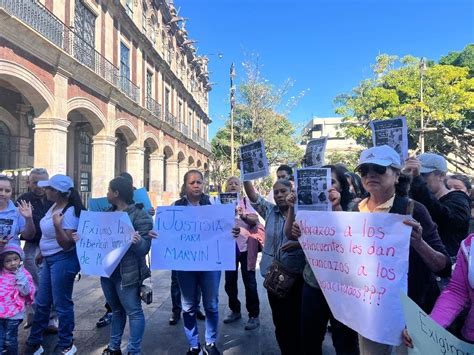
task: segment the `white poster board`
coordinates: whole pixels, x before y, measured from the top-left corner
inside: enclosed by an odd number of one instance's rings
[[[193,207],[181,206],[157,207],[154,230],[160,235],[152,243],[152,269],[192,271],[235,270],[235,240],[232,235],[231,230],[235,223],[235,206],[231,204],[221,205],[222,204]]]
[[[329,200],[329,196],[328,191],[331,187],[331,169],[327,168],[302,168],[296,170],[295,176],[297,201],[296,206],[296,210],[321,211],[332,211],[332,205]]]
[[[76,248],[81,268],[82,274],[99,276],[110,277],[113,272],[131,245],[131,241],[134,231],[131,220],[126,212],[102,212],[82,211],[81,214],[77,231],[80,238],[76,244]]]
[[[370,121],[370,126],[372,130],[373,145],[376,146],[387,145],[393,148],[399,155],[402,163],[408,158],[408,130],[405,116],[391,119]]]
[[[304,159],[304,167],[321,167],[324,163],[325,153],[327,142],[327,136],[319,138],[311,139],[307,144]]]
[[[255,142],[248,144],[240,146],[239,150],[240,158],[240,165],[241,179],[244,181],[248,181],[267,176],[269,175],[269,169],[263,139]]]
[[[299,241],[329,305],[334,317],[368,339],[385,344],[399,345],[401,339],[400,335],[405,325],[399,294],[400,290],[407,290],[407,279],[409,247],[411,228],[402,223],[408,216],[386,213],[334,212],[299,211],[296,219],[300,226],[302,234]]]
[[[438,324],[432,319],[414,302],[405,294],[401,293],[400,295],[405,314],[407,330],[412,340],[413,348],[408,348],[408,354],[425,355],[425,354],[434,355],[456,354],[457,355],[474,355],[474,344],[470,344],[459,339],[450,333]]]

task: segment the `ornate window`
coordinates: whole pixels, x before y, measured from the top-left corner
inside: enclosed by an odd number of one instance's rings
[[[83,64],[94,70],[95,62],[94,48],[95,46],[95,22],[96,18],[94,14],[86,7],[82,1],[76,1],[75,6],[75,15],[74,24],[76,36],[74,42],[74,57]]]
[[[133,0],[126,0],[125,5],[125,9],[127,14],[132,18],[133,18]]]
[[[81,163],[84,164],[91,164],[92,158],[92,140],[90,136],[87,132],[81,130],[80,135],[80,147]]]

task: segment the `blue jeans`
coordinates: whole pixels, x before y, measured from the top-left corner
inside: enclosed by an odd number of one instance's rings
[[[59,322],[58,335],[58,347],[66,348],[73,342],[74,318],[74,304],[72,300],[73,287],[76,274],[80,271],[80,267],[75,248],[67,252],[62,251],[50,256],[45,256],[40,273],[39,286],[37,292],[35,302],[36,306],[33,324],[28,338],[27,343],[34,346],[42,343],[43,333],[48,325],[52,304],[55,307]]]
[[[183,319],[186,336],[191,347],[197,347],[199,344],[199,336],[196,317],[196,312],[199,307],[200,294],[202,291],[203,304],[206,315],[206,328],[205,337],[206,343],[213,343],[217,340],[218,318],[218,302],[219,286],[221,275],[221,271],[177,271],[178,280],[180,286],[183,312]]]
[[[0,319],[0,354],[17,355],[18,353],[18,330],[19,324],[23,321],[20,319]]]
[[[129,354],[141,354],[141,343],[143,338],[145,327],[145,319],[141,303],[139,292],[140,285],[121,287],[121,280],[113,280],[109,278],[101,277],[101,285],[106,299],[112,310],[112,315],[111,332],[109,344],[109,349],[114,350],[120,350],[122,338],[126,322],[127,315],[129,319],[130,336],[127,349]]]

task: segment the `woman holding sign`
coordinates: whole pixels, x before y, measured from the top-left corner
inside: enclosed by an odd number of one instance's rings
[[[135,230],[132,239],[132,244],[110,277],[101,277],[101,285],[106,299],[112,310],[111,334],[108,346],[103,350],[103,355],[121,355],[121,340],[128,315],[130,334],[127,348],[128,354],[141,354],[141,344],[145,327],[145,319],[141,303],[140,290],[143,281],[151,276],[145,258],[151,248],[151,241],[148,235],[153,226],[152,219],[140,203],[138,207],[133,200],[133,184],[127,179],[120,176],[110,181],[107,198],[112,207],[112,211],[122,211],[128,214]]]
[[[356,208],[359,212],[412,214],[413,218],[407,218],[405,223],[413,228],[411,234],[409,260],[408,285],[408,296],[424,310],[430,312],[439,293],[439,289],[435,277],[435,272],[442,276],[449,276],[451,269],[451,264],[449,256],[438,234],[436,226],[433,222],[426,208],[421,204],[406,198],[407,186],[402,187],[405,177],[400,175],[401,166],[400,157],[393,148],[385,145],[364,150],[361,154],[357,170],[361,175],[363,186],[370,195],[360,202]],[[392,346],[375,342],[359,335],[359,342],[361,354],[391,354]]]
[[[289,206],[286,200],[292,189],[291,181],[284,179],[280,179],[273,186],[274,197],[276,204],[271,203],[255,192],[253,185],[249,180],[244,182],[245,191],[253,206],[266,222],[265,229],[265,243],[260,264],[260,274],[264,277],[271,271],[274,262],[286,268],[293,276],[293,282],[284,293],[278,295],[268,290],[268,297],[272,312],[276,338],[283,355],[301,354],[300,329],[300,323],[301,301],[303,281],[302,273],[305,263],[304,252],[300,248],[287,250],[281,248],[288,241],[284,234],[285,221],[288,216]]]
[[[216,346],[218,323],[218,299],[221,271],[176,271],[181,292],[181,296],[183,312],[183,319],[185,331],[190,347],[187,354],[200,354],[201,350],[206,354],[216,355],[220,353]],[[197,170],[190,170],[185,174],[182,189],[182,198],[176,201],[173,205],[180,206],[198,206],[211,204],[209,196],[203,194],[203,176],[201,172]],[[199,293],[202,293],[203,303],[206,315],[206,330],[205,337],[206,343],[204,349],[202,349],[199,341],[199,336],[196,315],[199,308]]]
[[[43,261],[40,273],[39,285],[35,301],[36,307],[33,322],[25,351],[26,355],[43,353],[42,345],[43,333],[48,326],[51,308],[53,304],[57,313],[59,322],[58,333],[58,342],[56,347],[55,354],[75,354],[77,350],[73,343],[74,317],[74,304],[72,300],[73,286],[76,274],[80,271],[79,261],[77,256],[73,234],[77,229],[81,210],[84,210],[79,193],[73,186],[73,180],[68,176],[59,174],[53,176],[48,180],[38,182],[38,186],[44,187],[47,199],[54,202],[51,207],[40,221],[42,236],[39,246]]]

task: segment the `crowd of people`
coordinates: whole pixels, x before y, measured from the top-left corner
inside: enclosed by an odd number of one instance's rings
[[[402,162],[396,151],[386,145],[362,151],[355,173],[351,172],[342,164],[323,166],[331,171],[331,187],[328,193],[333,212],[348,212],[393,213],[408,215],[405,223],[411,227],[408,280],[408,296],[438,323],[466,341],[474,344],[474,267],[471,254],[473,234],[472,186],[469,177],[459,174],[449,175],[446,161],[441,155],[425,153]],[[80,267],[75,244],[81,238],[77,233],[80,214],[85,209],[71,178],[60,174],[49,177],[46,169],[32,169],[28,181],[29,192],[12,201],[13,185],[9,177],[0,175],[0,353],[13,355],[18,354],[18,330],[21,323],[30,330],[24,353],[28,355],[43,354],[43,334],[48,330],[57,332],[58,340],[54,354],[74,354],[78,351],[73,341],[74,317],[73,289]],[[229,177],[224,191],[241,193],[236,208],[236,221],[232,233],[235,239],[236,269],[225,272],[225,291],[228,296],[228,314],[223,318],[223,323],[232,323],[242,318],[242,307],[238,295],[239,267],[245,290],[245,304],[248,315],[245,330],[252,331],[259,327],[260,300],[257,290],[256,269],[265,278],[276,262],[292,274],[294,282],[280,295],[268,291],[267,297],[271,309],[277,343],[282,354],[322,354],[322,344],[329,325],[336,354],[375,354],[403,353],[413,344],[409,332],[399,334],[404,343],[397,348],[367,339],[335,318],[298,241],[302,231],[295,221],[296,198],[291,167],[282,164],[277,171],[277,179],[269,196],[259,195],[251,181],[242,182],[236,177]],[[110,324],[110,338],[103,355],[122,355],[122,337],[128,319],[130,331],[126,350],[128,354],[142,354],[141,346],[146,324],[140,291],[144,281],[152,275],[147,260],[153,239],[161,237],[153,229],[153,210],[147,211],[133,200],[134,187],[131,176],[125,173],[109,182],[107,196],[111,211],[122,211],[128,214],[135,231],[131,238],[132,244],[110,277],[101,277],[100,282],[106,302],[107,313],[96,323],[99,328]],[[217,345],[219,322],[218,297],[222,271],[189,271],[173,270],[171,278],[171,294],[173,307],[169,325],[178,324],[182,314],[184,330],[188,343],[187,354],[220,354]],[[204,192],[205,182],[201,171],[191,170],[184,175],[180,197],[174,204],[178,206],[208,206],[213,202]],[[197,319],[205,320],[205,342],[201,345]],[[257,266],[259,252],[262,258]]]

